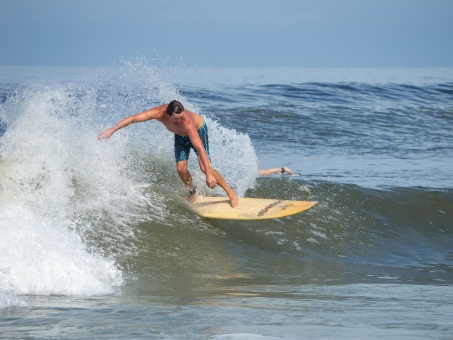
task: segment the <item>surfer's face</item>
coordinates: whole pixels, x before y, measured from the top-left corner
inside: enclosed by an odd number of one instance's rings
[[[182,113],[173,113],[170,117],[171,120],[174,125],[181,125],[183,119],[184,113],[185,112],[180,112]]]

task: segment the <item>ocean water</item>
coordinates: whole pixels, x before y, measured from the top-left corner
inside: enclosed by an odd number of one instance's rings
[[[139,59],[106,68],[66,68],[0,67],[0,338],[101,339],[453,339],[453,69],[374,69],[198,68],[158,66]],[[203,219],[194,214],[185,199],[186,192],[175,171],[172,135],[155,121],[125,127],[106,142],[97,140],[97,133],[126,116],[174,99],[203,115],[209,127],[212,162],[240,196],[319,201],[318,205],[303,213],[281,219],[260,221],[227,221]],[[208,190],[193,154],[189,166],[202,195],[225,195],[220,189]],[[258,169],[287,166],[301,175],[258,177]]]

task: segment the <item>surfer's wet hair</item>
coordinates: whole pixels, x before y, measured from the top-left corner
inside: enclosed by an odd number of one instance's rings
[[[173,113],[178,114],[183,112],[184,111],[184,107],[183,106],[179,101],[175,100],[172,100],[168,105],[166,109],[166,113],[170,116],[172,116]]]

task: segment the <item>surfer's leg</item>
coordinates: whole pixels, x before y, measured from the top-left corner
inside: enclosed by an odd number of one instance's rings
[[[239,199],[232,189],[231,189],[227,183],[224,178],[218,171],[211,167],[211,169],[212,173],[216,180],[218,185],[226,192],[230,199],[230,203],[232,207],[236,207],[239,203]],[[205,169],[199,157],[198,159],[200,168],[201,169],[203,173],[205,173]]]
[[[222,175],[219,172],[212,168],[212,172],[216,180],[218,185],[220,185],[225,191],[229,197],[230,199],[230,203],[233,208],[237,206],[239,202],[239,200],[237,196],[234,192],[229,186],[226,182]]]
[[[228,185],[225,180],[221,174],[211,167],[212,174],[216,180],[218,185],[224,189],[230,199],[230,203],[232,207],[236,207],[238,205],[239,201],[238,197]],[[198,129],[198,133],[202,142],[206,152],[209,160],[210,160],[209,145],[208,131],[206,123],[204,123],[201,128]],[[194,149],[197,154],[198,158],[199,165],[202,172],[205,173],[205,170],[197,151]]]
[[[177,171],[179,176],[188,189],[190,195],[189,200],[191,201],[195,201],[197,197],[196,191],[193,182],[192,177],[187,167],[187,160],[183,160],[185,161],[180,161],[176,163]]]
[[[175,134],[174,137],[174,148],[176,164],[177,171],[179,176],[188,189],[189,191],[189,201],[194,202],[197,198],[196,188],[193,183],[192,177],[189,171],[188,172],[187,164],[190,152],[190,141],[187,136],[179,136]]]

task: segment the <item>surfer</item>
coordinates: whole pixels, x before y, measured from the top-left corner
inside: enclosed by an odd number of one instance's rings
[[[203,118],[198,114],[185,109],[179,101],[174,100],[167,104],[162,105],[125,118],[112,127],[101,131],[98,136],[99,139],[108,139],[118,130],[131,124],[151,120],[159,120],[169,131],[174,133],[176,166],[178,174],[183,182],[189,190],[189,201],[194,202],[197,198],[197,192],[190,173],[187,166],[190,148],[194,149],[197,155],[200,168],[206,177],[206,183],[210,188],[214,188],[217,184],[224,189],[230,199],[230,203],[232,207],[236,207],[239,201],[238,197],[228,185],[222,175],[211,166],[209,152],[208,133],[207,126]]]

